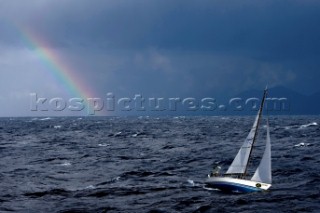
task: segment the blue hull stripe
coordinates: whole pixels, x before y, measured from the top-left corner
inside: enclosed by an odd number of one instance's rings
[[[264,189],[254,187],[241,184],[226,182],[217,182],[215,183],[208,183],[208,185],[214,188],[220,189],[221,191],[234,192],[254,192],[261,191]]]

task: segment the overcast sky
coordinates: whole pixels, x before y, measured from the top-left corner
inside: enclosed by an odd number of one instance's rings
[[[208,0],[194,1],[184,0],[104,0],[83,1],[73,0],[63,1],[41,0],[20,1],[0,0],[0,103],[2,107],[0,116],[9,116],[38,115],[30,111],[30,93],[36,93],[44,97],[67,97],[66,86],[49,74],[51,70],[44,65],[36,49],[22,40],[21,29],[27,29],[47,43],[45,48],[53,52],[69,65],[83,83],[91,88],[95,96],[103,98],[106,93],[111,92],[117,97],[132,96],[139,93],[147,97],[191,97],[214,97],[229,96],[250,89],[263,89],[265,85],[274,86],[281,85],[305,94],[310,94],[320,91],[320,26],[320,0],[269,0],[265,1],[247,0],[222,1]]]

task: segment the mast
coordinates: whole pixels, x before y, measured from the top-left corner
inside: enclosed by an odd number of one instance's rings
[[[255,128],[255,132],[252,144],[249,155],[248,161],[246,165],[245,171],[243,175],[243,177],[245,177],[247,173],[248,167],[250,160],[250,159],[252,155],[253,146],[256,140],[258,132],[259,124],[260,124],[261,116],[263,109],[264,103],[267,93],[267,86],[266,86],[260,106],[259,111],[258,120],[257,124]]]

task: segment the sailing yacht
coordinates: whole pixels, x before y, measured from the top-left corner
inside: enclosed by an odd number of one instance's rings
[[[216,174],[208,175],[208,178],[205,182],[208,186],[214,188],[218,189],[222,191],[233,192],[248,192],[263,191],[269,189],[271,186],[272,181],[271,168],[271,149],[269,128],[269,124],[267,119],[267,133],[265,149],[260,163],[253,176],[250,178],[247,173],[249,161],[252,156],[252,151],[257,138],[257,134],[262,114],[264,104],[267,94],[267,87],[264,91],[263,97],[256,117],[253,125],[248,135],[229,168],[228,168],[227,172],[223,175]]]

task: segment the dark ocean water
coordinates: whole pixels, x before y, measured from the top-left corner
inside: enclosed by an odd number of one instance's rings
[[[252,125],[254,117],[219,117],[115,118],[106,117],[82,118],[0,118],[0,212],[156,212],[319,212],[320,206],[320,135],[320,116],[290,117],[270,117],[270,124],[272,148],[273,185],[269,192],[244,194],[227,194],[204,187],[204,181],[214,165],[219,164],[226,170],[232,161]],[[252,167],[259,163],[265,135],[262,126]]]

